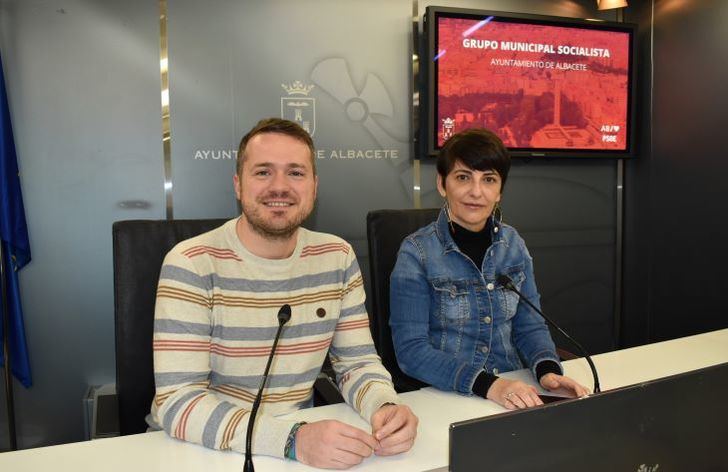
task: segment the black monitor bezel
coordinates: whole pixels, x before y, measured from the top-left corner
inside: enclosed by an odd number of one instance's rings
[[[636,154],[637,111],[636,106],[637,70],[637,48],[636,44],[637,24],[613,22],[497,11],[433,6],[428,6],[423,18],[426,50],[425,58],[427,62],[425,82],[426,98],[426,126],[422,128],[424,132],[425,153],[430,156],[436,156],[440,149],[437,143],[437,70],[434,59],[438,39],[437,20],[441,17],[474,19],[492,16],[498,21],[583,28],[585,29],[627,32],[630,39],[629,56],[627,123],[627,138],[625,150],[604,149],[606,150],[560,148],[509,148],[510,156],[536,158],[634,158]]]

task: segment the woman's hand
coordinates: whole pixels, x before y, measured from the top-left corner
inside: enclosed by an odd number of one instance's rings
[[[500,377],[492,384],[487,393],[487,398],[494,401],[505,408],[513,410],[518,409],[523,409],[544,404],[538,396],[536,388],[521,381],[508,379]],[[546,377],[554,374],[547,374],[542,377]]]
[[[540,378],[540,383],[543,388],[551,392],[572,397],[581,397],[589,394],[589,390],[571,378],[553,373],[547,373]]]

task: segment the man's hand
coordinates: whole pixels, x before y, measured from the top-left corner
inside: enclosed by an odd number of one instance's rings
[[[374,451],[376,455],[383,456],[393,455],[407,451],[412,447],[417,433],[418,419],[407,405],[400,405],[388,404],[381,407],[372,415],[371,420],[372,432],[375,439],[379,442],[379,446]]]
[[[540,380],[541,386],[548,391],[573,397],[581,397],[589,394],[589,390],[571,378],[553,373],[549,373],[542,376]]]
[[[523,409],[544,404],[538,396],[536,388],[521,381],[515,380],[511,380],[501,377],[493,382],[487,393],[487,398],[508,409]],[[544,378],[552,374],[548,374],[541,377]]]
[[[311,466],[322,468],[346,469],[361,462],[365,458],[370,456],[379,445],[373,436],[362,430],[335,420],[324,420],[301,425],[296,434],[296,457],[298,461]]]

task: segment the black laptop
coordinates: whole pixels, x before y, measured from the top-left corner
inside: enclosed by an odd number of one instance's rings
[[[517,472],[532,471],[576,471],[581,472],[606,471],[611,472],[728,471],[728,363],[608,391],[582,399],[573,399],[534,408],[454,423],[450,427],[449,470],[454,472],[471,471]]]

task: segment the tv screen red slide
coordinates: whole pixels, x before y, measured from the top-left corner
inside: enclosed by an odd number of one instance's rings
[[[626,157],[632,154],[634,141],[633,78],[634,25],[595,22],[551,17],[519,16],[502,13],[430,7],[426,16],[430,50],[430,150],[433,154],[453,134],[468,128],[483,127],[494,131],[514,154],[533,156],[579,156]]]

